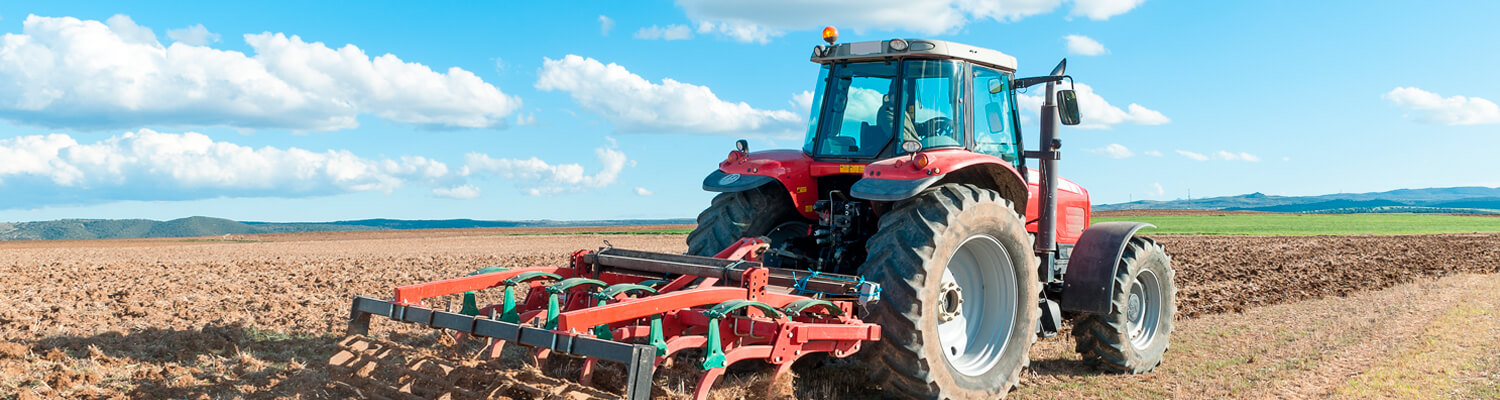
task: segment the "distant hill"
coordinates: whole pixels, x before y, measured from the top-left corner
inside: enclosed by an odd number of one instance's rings
[[[196,216],[166,221],[159,221],[140,219],[117,220],[99,219],[72,219],[34,222],[0,223],[0,240],[58,240],[219,236],[229,234],[246,234],[387,230],[535,227],[560,227],[693,224],[694,219],[645,219],[566,221],[543,220],[529,221],[488,221],[465,219],[439,220],[412,220],[378,219],[326,222],[296,223],[244,222],[218,218]]]
[[[1125,203],[1094,205],[1093,210],[1100,211],[1146,209],[1184,209],[1235,210],[1300,213],[1356,213],[1360,212],[1461,213],[1500,214],[1500,188],[1474,187],[1453,187],[1449,188],[1403,189],[1381,192],[1308,196],[1277,196],[1258,193],[1187,200],[1157,201],[1138,201]]]

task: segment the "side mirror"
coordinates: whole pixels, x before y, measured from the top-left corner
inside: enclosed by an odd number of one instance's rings
[[[1079,111],[1075,92],[1072,90],[1060,90],[1056,91],[1058,111],[1058,116],[1062,124],[1070,126],[1077,125],[1080,123]]]
[[[997,78],[993,78],[988,81],[988,90],[990,94],[998,94],[1005,90],[1004,85],[1001,79]]]
[[[748,147],[748,141],[744,139],[740,139],[735,142],[735,147],[737,151],[744,153],[748,153],[749,148]]]

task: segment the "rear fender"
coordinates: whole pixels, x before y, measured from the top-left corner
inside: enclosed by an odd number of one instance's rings
[[[925,169],[915,169],[909,164],[911,156],[904,155],[869,164],[862,178],[852,186],[851,195],[857,198],[878,201],[897,201],[912,197],[923,190],[936,184],[955,183],[971,184],[995,191],[1012,202],[1018,213],[1024,215],[1027,202],[1027,187],[1020,173],[1008,162],[996,157],[960,149],[923,152],[933,160]]]
[[[1113,291],[1114,277],[1127,244],[1137,231],[1145,227],[1156,227],[1149,223],[1122,222],[1106,222],[1095,224],[1084,231],[1071,254],[1064,277],[1064,289],[1062,293],[1060,305],[1063,310],[1068,311],[1101,315],[1108,314],[1110,310]]]

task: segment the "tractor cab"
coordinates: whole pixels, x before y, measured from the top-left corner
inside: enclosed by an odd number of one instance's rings
[[[1016,59],[1000,52],[945,41],[892,39],[885,41],[858,42],[816,47],[811,60],[821,65],[813,101],[814,109],[802,151],[818,161],[849,161],[883,159],[918,151],[949,148],[966,149],[1000,158],[1020,168],[1018,120],[1011,83]]]

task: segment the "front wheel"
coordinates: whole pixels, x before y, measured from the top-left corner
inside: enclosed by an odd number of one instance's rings
[[[993,191],[970,185],[951,184],[929,189],[912,198],[897,203],[881,216],[879,229],[867,243],[869,257],[860,270],[862,276],[882,285],[881,301],[872,306],[867,320],[882,325],[882,340],[873,344],[865,356],[878,366],[878,379],[891,397],[943,399],[999,399],[1018,383],[1020,371],[1028,364],[1028,350],[1034,340],[1039,284],[1036,276],[1037,266],[1022,219],[1014,212],[1011,203]]]
[[[1105,315],[1085,315],[1073,328],[1077,351],[1086,364],[1094,365],[1111,372],[1136,374],[1148,373],[1161,364],[1168,347],[1176,312],[1174,272],[1162,246],[1147,237],[1131,238],[1117,267],[1110,313]]]
[[[739,192],[722,193],[715,196],[710,206],[697,217],[697,225],[687,236],[688,255],[713,256],[742,238],[764,236],[779,225],[791,221],[801,220],[792,203],[788,192],[779,184],[767,184],[759,187]]]

